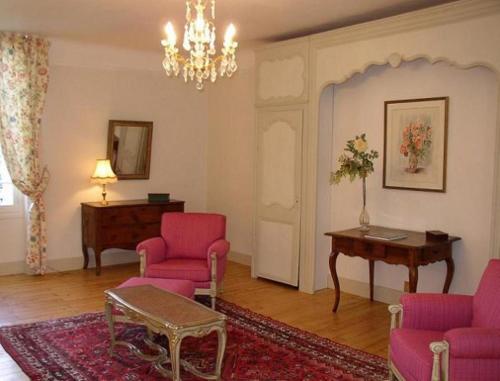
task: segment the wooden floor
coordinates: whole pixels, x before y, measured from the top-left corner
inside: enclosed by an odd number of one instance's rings
[[[388,343],[389,319],[387,305],[352,295],[343,293],[338,313],[332,314],[333,290],[323,290],[311,295],[302,293],[293,288],[268,281],[250,278],[250,267],[230,262],[225,276],[224,291],[221,298],[293,326],[359,349],[385,357]],[[60,273],[53,273],[41,277],[37,276],[17,275],[0,277],[0,325],[19,324],[75,315],[87,312],[99,311],[103,310],[103,290],[113,287],[130,277],[138,275],[138,264],[116,266],[103,268],[102,275],[98,278],[91,269]],[[28,380],[0,345],[0,381]]]

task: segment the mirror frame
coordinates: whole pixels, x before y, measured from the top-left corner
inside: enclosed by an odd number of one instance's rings
[[[145,179],[149,179],[150,173],[151,147],[152,149],[152,138],[153,122],[145,121],[135,121],[113,120],[109,120],[108,132],[107,151],[107,159],[109,159],[112,165],[112,168],[115,172],[119,180],[128,180]],[[117,174],[113,165],[113,139],[116,126],[123,126],[140,127],[147,128],[147,135],[146,162],[145,169],[144,173],[132,174]]]

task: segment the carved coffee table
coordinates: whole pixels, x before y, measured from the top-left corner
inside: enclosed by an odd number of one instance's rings
[[[110,355],[113,355],[114,347],[120,345],[127,347],[132,353],[145,360],[152,362],[155,369],[166,377],[171,377],[173,381],[180,381],[180,366],[182,365],[185,370],[199,377],[210,380],[220,380],[222,364],[226,343],[226,316],[185,297],[166,291],[150,285],[106,290],[105,310],[110,330],[111,340]],[[214,331],[218,334],[218,347],[215,370],[214,374],[203,373],[188,362],[180,359],[180,350],[182,339],[188,336],[201,337],[207,335]],[[151,355],[145,354],[132,344],[124,341],[115,340],[114,324],[116,321],[134,323],[146,326],[148,334],[144,341],[152,349],[158,353]],[[164,335],[168,338],[169,350],[153,342],[152,337],[153,333]],[[165,369],[162,365],[170,363],[172,371]],[[114,313],[113,308],[119,311],[124,315]]]

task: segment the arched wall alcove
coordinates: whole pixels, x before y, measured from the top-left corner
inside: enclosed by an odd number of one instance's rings
[[[462,68],[485,66],[494,71],[498,79],[500,71],[500,52],[497,48],[500,37],[500,3],[492,1],[468,1],[464,0],[433,10],[409,14],[312,36],[310,40],[309,55],[309,114],[307,126],[304,132],[304,151],[302,200],[300,289],[307,292],[316,291],[316,248],[319,232],[317,227],[318,175],[319,102],[323,89],[332,84],[344,82],[357,73],[361,73],[372,65],[381,65],[388,64],[396,66],[401,62],[424,58],[431,62],[446,61],[455,66]],[[500,189],[499,179],[500,155],[500,101],[495,110],[490,111],[496,116],[496,148],[494,183],[494,198],[493,202],[489,244],[491,256],[498,256],[500,245]]]
[[[318,122],[318,143],[315,278],[315,289],[325,288],[329,273],[327,267],[330,241],[321,233],[332,230],[339,230],[356,226],[361,206],[361,183],[345,181],[339,186],[332,187],[328,183],[328,174],[338,166],[336,162],[347,140],[363,132],[367,133],[370,146],[380,152],[380,156],[375,165],[375,172],[368,180],[368,206],[372,222],[380,225],[417,230],[441,229],[463,237],[463,241],[455,245],[454,256],[457,266],[456,277],[461,279],[452,285],[452,292],[472,293],[491,252],[493,217],[491,207],[495,196],[496,114],[498,102],[498,86],[496,73],[485,65],[474,64],[460,65],[443,58],[433,59],[419,54],[406,59],[392,53],[385,62],[371,62],[339,80],[326,82],[319,97]],[[384,118],[384,100],[425,98],[449,95],[450,99],[448,142],[448,188],[445,194],[428,192],[382,189]],[[348,258],[341,256],[338,262],[339,274],[350,292],[367,294],[368,264],[358,258]],[[387,290],[400,290],[408,276],[406,268],[377,263],[375,277],[377,287],[375,297],[390,302],[391,293]],[[444,281],[445,267],[444,262],[421,268],[419,291],[439,292]]]

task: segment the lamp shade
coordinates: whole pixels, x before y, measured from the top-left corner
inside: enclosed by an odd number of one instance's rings
[[[113,171],[111,167],[110,160],[106,159],[98,159],[96,163],[96,167],[94,172],[91,178],[91,183],[98,184],[107,184],[117,182],[117,176]]]

